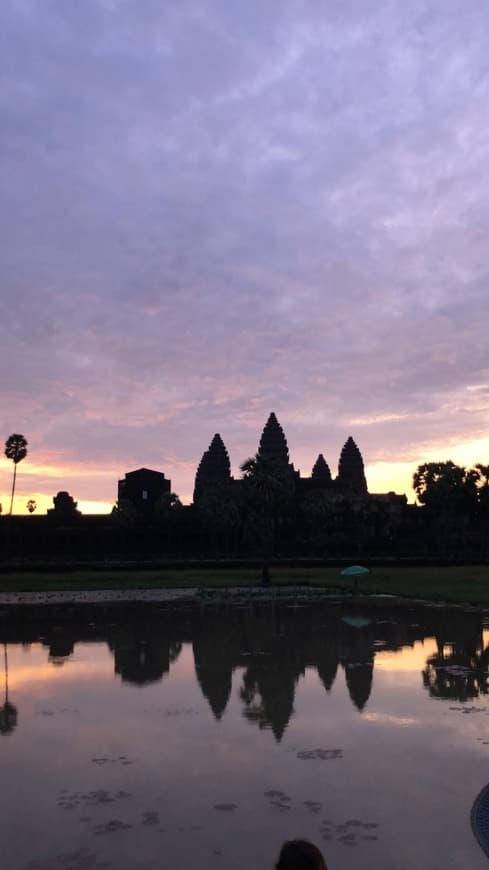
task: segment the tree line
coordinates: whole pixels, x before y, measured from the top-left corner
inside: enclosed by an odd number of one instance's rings
[[[413,476],[413,487],[419,502],[433,511],[461,513],[471,513],[479,511],[487,511],[489,504],[489,466],[478,463],[472,468],[467,468],[457,465],[451,461],[425,463],[419,466]]]

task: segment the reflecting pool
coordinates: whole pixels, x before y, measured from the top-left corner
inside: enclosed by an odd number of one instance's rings
[[[488,640],[485,618],[479,612],[395,604],[386,599],[366,604],[341,601],[300,606],[283,603],[201,607],[141,605],[4,608],[0,614],[1,677],[7,668],[0,712],[1,870],[68,870],[154,868],[271,868],[284,838],[307,837],[322,847],[330,868],[425,868],[484,868],[488,863],[470,827],[470,807],[489,777]]]

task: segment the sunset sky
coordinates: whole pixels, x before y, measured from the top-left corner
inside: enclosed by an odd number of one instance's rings
[[[196,465],[215,432],[221,432],[234,469],[255,450],[269,411],[274,410],[285,431],[293,464],[307,475],[321,450],[335,474],[341,446],[351,434],[363,452],[370,491],[408,492],[415,465],[430,459],[489,463],[489,243],[489,81],[487,0],[93,0],[3,0],[0,9],[0,228],[2,441],[17,431],[29,440],[29,456],[19,465],[17,511],[33,496],[44,511],[58,490],[67,488],[85,511],[109,510],[116,498],[118,476],[143,465],[164,471],[182,500],[190,501]],[[12,464],[1,458],[0,501],[7,510]]]

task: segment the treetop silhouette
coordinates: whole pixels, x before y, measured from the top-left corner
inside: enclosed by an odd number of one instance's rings
[[[420,503],[429,508],[443,510],[452,508],[459,509],[469,508],[476,503],[478,492],[477,484],[481,477],[483,486],[484,475],[478,470],[461,467],[450,461],[425,463],[419,466],[413,476],[413,487]]]

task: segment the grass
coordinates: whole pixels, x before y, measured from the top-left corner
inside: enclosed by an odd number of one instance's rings
[[[260,584],[260,570],[248,568],[216,569],[186,568],[128,570],[118,569],[101,571],[84,569],[70,572],[13,572],[0,575],[0,592],[18,591],[72,591],[183,588],[223,588],[237,586],[255,586]],[[400,566],[372,568],[370,574],[359,578],[356,589],[361,593],[386,593],[439,601],[466,602],[484,605],[489,604],[489,566],[483,565],[463,566]],[[289,568],[272,566],[271,572],[272,584],[276,586],[301,585],[320,587],[352,588],[352,580],[342,580],[338,567]]]

